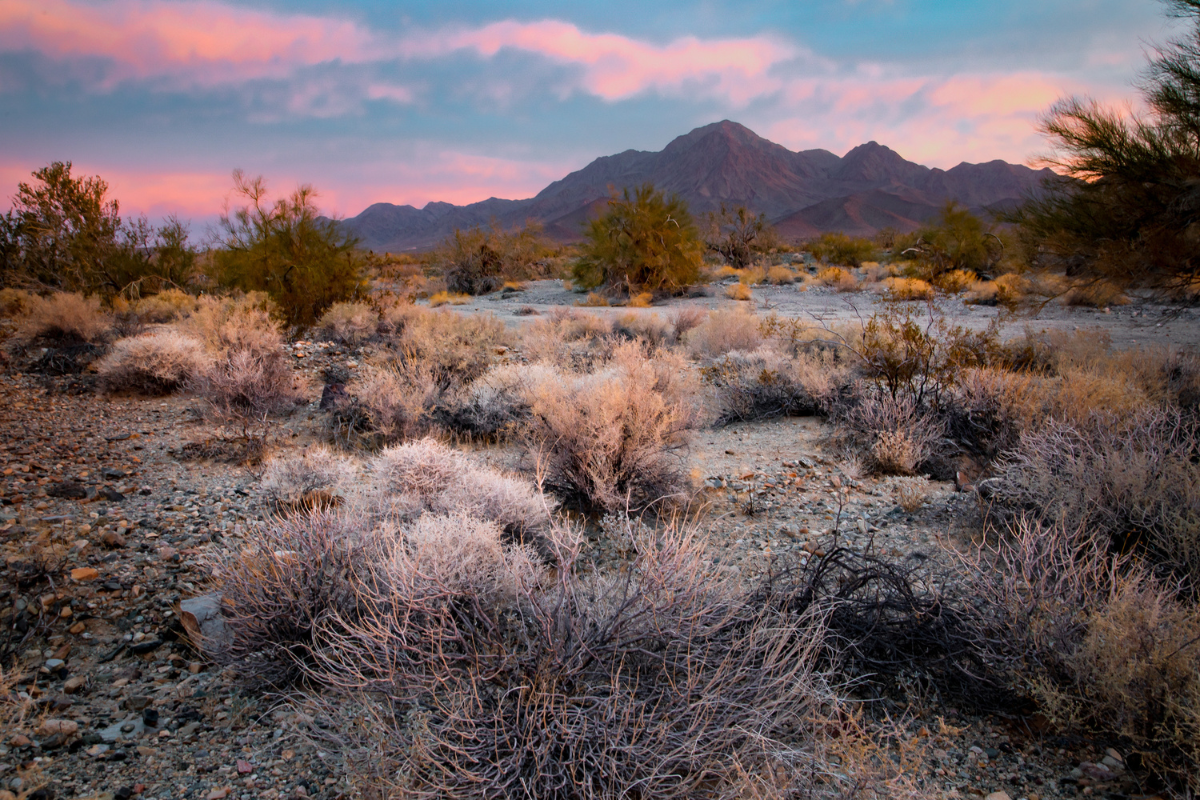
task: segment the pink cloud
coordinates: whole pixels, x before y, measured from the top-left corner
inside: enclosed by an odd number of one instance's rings
[[[195,83],[208,84],[258,77],[285,75],[297,66],[335,60],[362,62],[379,56],[374,35],[350,21],[304,15],[281,15],[241,8],[210,0],[187,3],[170,3],[159,0],[123,0],[97,5],[61,0],[3,0],[0,4],[0,48],[8,50],[33,49],[55,58],[98,57],[108,59],[118,66],[118,78],[140,78],[185,74]]]
[[[764,36],[735,39],[702,40],[688,35],[661,45],[649,43],[614,34],[588,34],[572,24],[553,20],[524,23],[509,20],[493,23],[476,30],[463,31],[444,36],[425,46],[432,50],[470,48],[489,58],[507,48],[538,54],[562,63],[583,67],[582,88],[608,100],[619,100],[650,89],[677,91],[690,84],[710,82],[718,92],[739,103],[779,88],[779,80],[768,75],[773,66],[799,56],[800,50],[775,38]]]

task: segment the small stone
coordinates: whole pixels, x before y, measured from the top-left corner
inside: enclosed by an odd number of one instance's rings
[[[159,713],[157,709],[148,707],[143,710],[142,718],[145,725],[151,727],[157,727],[159,722]]]
[[[237,760],[236,764],[239,774],[249,774],[253,771],[253,767],[249,762],[242,760]]]
[[[205,796],[205,800],[223,800],[230,795],[230,788],[219,788],[209,791]]]
[[[110,746],[106,744],[94,744],[85,751],[88,756],[95,757],[99,756],[107,752],[110,748]]]
[[[189,673],[193,674],[197,674],[202,671],[203,665],[199,662],[193,662],[188,663],[188,669]]]
[[[1005,792],[1001,791],[997,791],[987,795],[984,800],[1011,800],[1010,796]]]
[[[99,577],[99,573],[95,568],[89,567],[79,567],[71,570],[71,577],[74,582],[85,582],[94,580]]]
[[[65,661],[60,658],[52,657],[45,661],[44,664],[45,668],[51,671],[56,670],[64,665]]]
[[[16,734],[10,740],[10,745],[19,748],[29,747],[32,743],[29,738],[20,734]]]
[[[68,629],[71,634],[77,635],[84,632],[86,629],[86,624],[83,622],[77,622]]]
[[[72,609],[69,605],[63,607],[60,612],[60,617],[66,619],[64,618],[69,618],[74,614]]]
[[[36,730],[37,736],[47,736],[60,735],[66,737],[71,736],[78,732],[79,727],[78,723],[70,720],[47,719],[40,724]]]
[[[64,693],[69,694],[74,694],[81,690],[86,684],[86,679],[81,676],[73,676],[63,683],[63,689]]]

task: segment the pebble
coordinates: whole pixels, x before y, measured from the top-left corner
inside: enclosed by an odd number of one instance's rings
[[[72,569],[70,574],[73,581],[80,583],[94,580],[99,577],[99,572],[95,568],[89,567],[83,567]]]
[[[56,735],[67,737],[75,735],[79,729],[79,724],[73,720],[47,719],[42,722],[35,730],[36,735],[45,737]]]

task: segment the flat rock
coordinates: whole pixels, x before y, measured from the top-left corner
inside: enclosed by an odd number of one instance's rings
[[[53,736],[61,736],[68,737],[73,735],[79,731],[79,723],[69,720],[51,719],[46,719],[36,728],[35,735],[46,737]]]
[[[71,570],[70,574],[73,581],[78,582],[85,582],[94,580],[99,577],[99,572],[95,568],[89,567],[79,567]]]

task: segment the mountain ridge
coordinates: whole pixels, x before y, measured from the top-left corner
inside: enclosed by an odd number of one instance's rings
[[[793,151],[759,136],[739,123],[725,120],[697,128],[672,140],[660,151],[628,150],[600,158],[550,184],[533,197],[517,200],[493,198],[462,206],[432,201],[421,208],[377,202],[356,216],[338,223],[371,249],[393,251],[429,249],[443,240],[455,230],[495,222],[505,228],[536,220],[550,237],[564,242],[581,239],[583,224],[613,192],[648,182],[687,201],[694,215],[740,204],[767,217],[785,238],[807,238],[829,230],[867,236],[886,226],[911,231],[936,214],[947,200],[957,200],[978,213],[1013,205],[1055,173],[996,160],[980,164],[962,163],[946,171],[911,162],[875,140],[859,145],[840,157],[823,149]]]

